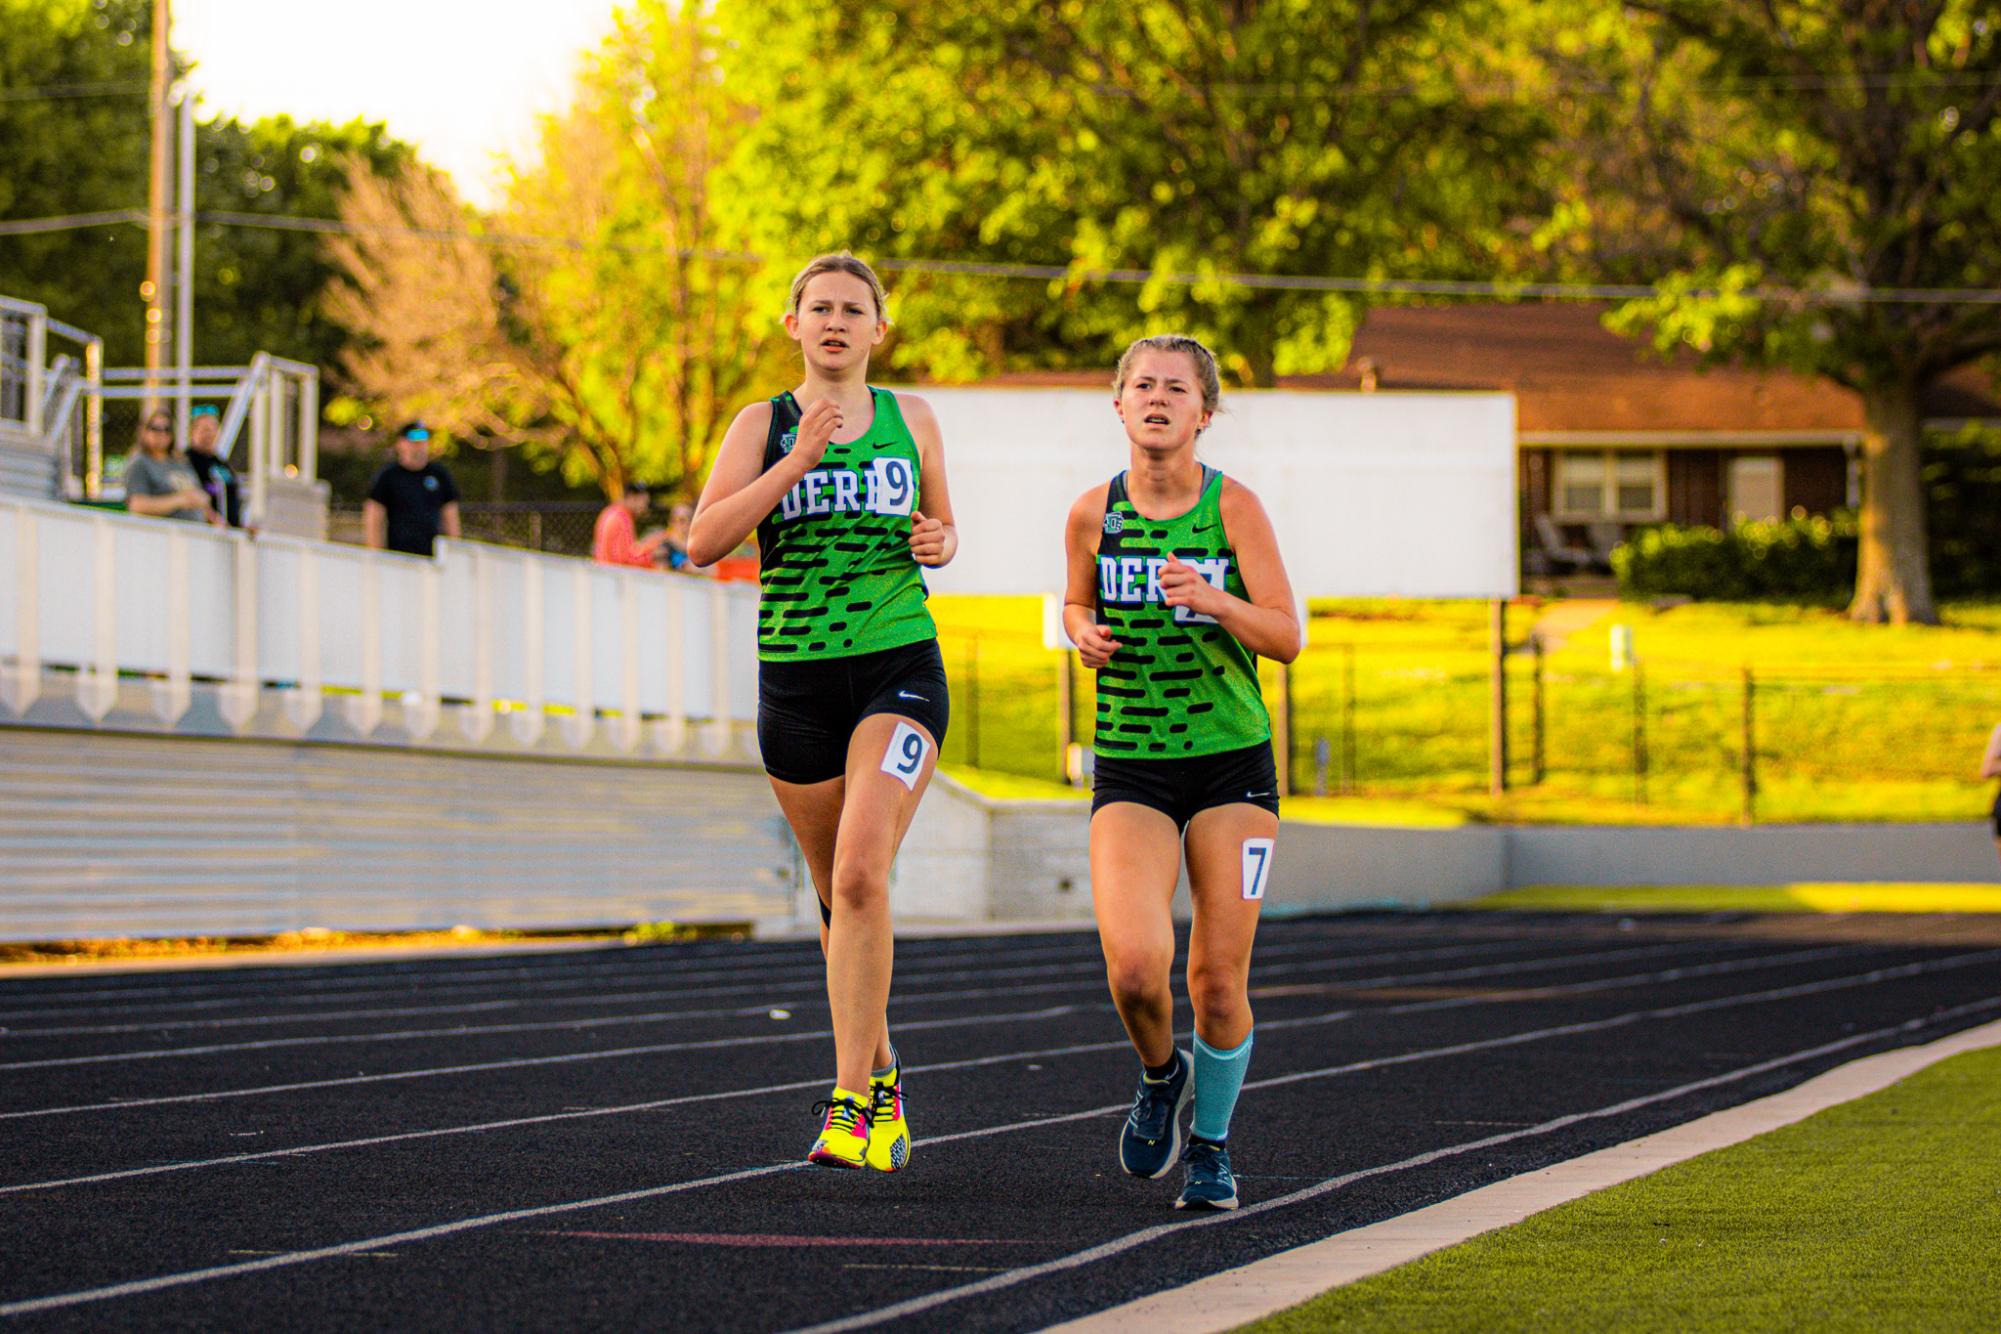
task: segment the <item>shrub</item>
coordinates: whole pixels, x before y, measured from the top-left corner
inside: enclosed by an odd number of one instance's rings
[[[1644,530],[1614,550],[1612,562],[1622,596],[1635,599],[1677,595],[1716,601],[1761,601],[1837,605],[1852,597],[1857,559],[1857,530],[1854,515],[1843,512],[1833,518],[1797,516],[1779,521],[1740,523],[1727,531],[1701,526],[1662,525]]]

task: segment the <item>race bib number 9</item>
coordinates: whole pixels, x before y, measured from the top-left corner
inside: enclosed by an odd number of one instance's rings
[[[905,784],[909,790],[914,791],[928,752],[929,742],[925,734],[907,722],[899,722],[891,738],[880,768]]]
[[[1270,838],[1252,838],[1244,840],[1242,847],[1242,897],[1246,900],[1258,900],[1264,898],[1275,841]]]

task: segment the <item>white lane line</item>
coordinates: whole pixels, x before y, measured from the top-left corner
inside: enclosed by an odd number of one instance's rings
[[[160,1059],[287,1047],[440,1037],[476,1037],[487,1034],[581,1028],[627,1023],[661,1022],[704,1014],[752,1014],[764,1012],[786,997],[769,993],[760,1004],[735,1011],[683,1012],[634,1016],[613,1016],[585,1021],[548,1021],[516,1025],[456,1026],[450,1029],[381,1034],[345,1034],[280,1039],[25,1061],[0,1064],[0,1071]],[[1682,951],[1683,945],[1663,945],[1601,952],[1595,955],[1569,955],[1422,973],[1329,980],[1325,985],[1345,990],[1372,990],[1401,985],[1495,976]],[[893,994],[891,1004],[903,1004],[1068,991],[1100,985],[1094,976],[1060,983]],[[649,1046],[578,1055],[568,1059],[594,1059],[688,1049],[682,1046]],[[1807,960],[1854,950],[1841,945],[1781,956],[1753,956],[1757,959]],[[1314,960],[1291,964],[1260,967],[1260,977],[1316,969],[1326,961]],[[151,1105],[154,1101],[184,1101],[200,1095],[179,1095],[164,1099],[133,1099],[59,1111]],[[509,1068],[509,1063],[486,1063],[438,1069],[438,1073]],[[0,1112],[0,1120],[54,1112]],[[319,1085],[290,1083],[272,1087],[286,1092]],[[332,1082],[345,1085],[368,1077],[359,1076]],[[531,1064],[555,1058],[522,1058]],[[693,1046],[726,1044],[726,1039]],[[1395,956],[1378,955],[1384,962]]]
[[[769,962],[778,967],[797,956],[799,966],[818,963],[819,957],[808,942],[744,943],[734,947],[748,953],[738,962],[719,952],[678,959],[649,955],[595,959],[570,951],[550,952],[545,965],[463,968],[418,965],[326,977],[310,975],[303,966],[222,982],[206,980],[180,985],[142,985],[75,990],[45,988],[0,991],[0,1003],[31,999],[41,1002],[33,1008],[0,1011],[0,1021],[92,1009],[207,1009],[274,1000],[308,992],[376,988],[342,997],[347,1000],[403,995],[415,989],[430,994],[497,989],[524,978],[548,990],[577,989],[619,980],[597,974],[629,974],[629,985],[657,976],[660,981],[724,965],[739,970]],[[1077,943],[1017,949],[1006,946],[959,949],[924,949],[931,939],[903,943],[907,963],[990,961],[998,954],[1008,958],[1097,957],[1098,941],[1086,924]],[[1321,947],[1330,942],[1359,944],[1370,932],[1351,922],[1279,927],[1270,933],[1284,938],[1266,948]],[[1535,942],[1543,933],[1512,927],[1498,932],[1449,932],[1441,928],[1399,931],[1398,939],[1431,936],[1458,940]],[[132,1006],[124,1000],[170,997],[222,996],[220,1000]],[[105,1005],[76,1005],[84,999],[105,999]],[[622,952],[634,947],[608,946],[601,952]]]
[[[37,1038],[123,1032],[161,1032],[170,1028],[233,1028],[255,1024],[311,1024],[351,1018],[393,1018],[415,1014],[453,1014],[529,1006],[598,1006],[664,998],[685,998],[690,994],[722,996],[752,992],[757,986],[683,986],[691,979],[737,980],[755,964],[749,959],[744,966],[661,978],[675,985],[637,991],[581,996],[541,996],[546,988],[527,986],[508,998],[370,1010],[339,1010],[199,1020],[168,1020],[1,1030],[9,1038]],[[1068,962],[1011,968],[987,968],[993,958],[987,954],[966,954],[906,961],[906,980],[957,975],[923,971],[941,961],[980,965],[980,976],[1029,976],[1103,967],[1105,956],[1096,954]],[[1329,962],[1391,958],[1452,958],[1494,950],[1492,944],[1471,944],[1392,952],[1365,950],[1320,956]],[[758,973],[764,982],[814,984],[826,976],[826,965],[816,955]],[[1325,942],[1285,942],[1262,948],[1261,959],[1326,950]],[[260,996],[206,1003],[201,1008],[250,1004],[251,999],[274,1005],[287,999],[282,996]],[[494,990],[494,986],[423,988],[427,997],[455,990]],[[1530,935],[1504,943],[1521,949],[1546,944]],[[13,1018],[51,1018],[46,1012],[16,1012]],[[193,1008],[197,1006],[128,1006],[127,1010],[155,1010],[159,1008]],[[339,1000],[361,1000],[373,994],[351,994]],[[576,990],[586,983],[560,985],[556,990]],[[409,988],[402,988],[381,996],[405,996]],[[298,998],[295,1004],[319,1004],[308,998]],[[602,980],[590,980],[589,985],[602,984]],[[1692,942],[1674,942],[1687,947]]]
[[[345,1149],[655,1110],[671,1106],[757,1096],[821,1086],[823,1079],[683,1096],[668,1099],[324,1143],[245,1153],[0,1187],[0,1195],[20,1193]],[[1795,963],[1834,951],[1818,950],[1787,955],[1728,961],[1551,986],[1494,998],[1465,997],[1399,1004],[1368,1012],[1372,1016],[1410,1013],[1559,994],[1576,994],[1618,985],[1647,985]],[[1127,1045],[1123,1039],[954,1060],[911,1067],[911,1074],[935,1072],[1123,1049]],[[1316,1015],[1260,1021],[1260,1029],[1266,1033],[1345,1022],[1362,1012],[1342,1008]]]
[[[1310,1199],[1354,1182],[1567,1127],[1586,1120],[1620,1114],[1888,1036],[1912,1031],[1965,1011],[2001,1006],[2001,998],[1991,998],[1968,1006],[1862,1034],[1588,1112],[1570,1114],[1539,1125],[1428,1152],[1394,1163],[1366,1169],[1236,1211],[1147,1229],[1073,1255],[813,1328],[813,1334],[858,1328],[1095,1261],[1186,1228],[1233,1221]],[[305,1251],[0,1305],[0,1316],[34,1313],[152,1292],[417,1242],[507,1223],[632,1202],[804,1167],[804,1162],[786,1162],[697,1180],[485,1215]],[[1124,1113],[1125,1102],[1096,1108],[927,1138],[926,1144],[936,1145]],[[2001,955],[1999,949],[1826,981],[1821,990],[1964,966]],[[1355,1063],[1313,1072],[1321,1078],[1410,1061],[1417,1053]],[[1629,1015],[1541,1030],[1544,1036],[1571,1034],[1630,1021]],[[1767,992],[1700,1003],[1704,1009],[1767,999]],[[1487,1046],[1516,1045],[1531,1038],[1518,1033],[1493,1040]],[[1265,1087],[1297,1077],[1247,1082],[1246,1088]],[[1456,1044],[1439,1052],[1457,1054],[1481,1044]]]
[[[1951,1056],[2001,1045],[2001,1019],[1911,1047],[1901,1047],[1846,1062],[1789,1089],[1614,1146],[1518,1175],[1377,1223],[1365,1225],[1054,1327],[1044,1334],[1116,1334],[1141,1328],[1161,1334],[1220,1334],[1285,1310],[1315,1297],[1553,1208],[1719,1149],[1737,1145],[1882,1090]]]
[[[451,1075],[574,1063],[682,1051],[727,1048],[829,1038],[833,1036],[831,1028],[806,1031],[670,1043],[474,1063],[460,1065],[178,1095],[169,1095],[0,1113],[0,1120],[15,1120],[75,1113],[126,1109]],[[1085,1007],[1064,1005],[1023,1012],[978,1015],[900,1023],[898,1031],[907,1031],[1031,1021],[1062,1016]]]
[[[104,988],[88,992],[13,992],[0,1000],[36,999],[35,1007],[0,1012],[0,1020],[83,1010],[210,1009],[237,1004],[276,1003],[317,992],[340,992],[342,1001],[406,995],[416,990],[430,995],[513,988],[517,982],[553,992],[616,984],[628,986],[741,975],[745,969],[782,970],[820,965],[820,954],[808,943],[789,943],[776,947],[741,946],[748,952],[740,961],[718,953],[684,959],[628,958],[587,965],[572,964],[570,954],[552,955],[550,965],[466,970],[443,969],[321,978],[300,975],[229,983],[205,982],[184,987]],[[991,961],[996,951],[911,951],[910,963]],[[1082,945],[998,951],[1008,959],[1087,956]],[[174,997],[221,996],[222,1000],[161,1000],[149,1005],[128,1005],[124,1001]],[[100,1004],[76,1005],[83,998],[102,999]]]
[[[599,1006],[655,1000],[751,993],[766,987],[793,985],[818,987],[824,980],[824,962],[817,958],[785,971],[798,973],[797,977],[762,976],[758,983],[727,987],[672,988],[549,999],[531,994],[509,999],[345,1011],[319,1011],[212,1019],[168,1020],[96,1025],[0,1029],[0,1035],[17,1040],[64,1036],[162,1032],[175,1029],[209,1029],[331,1022],[350,1020],[565,1006]],[[1365,951],[1317,957],[1326,964],[1458,957],[1492,951],[1492,946],[1452,946],[1397,952]],[[1008,968],[980,967],[979,976],[1038,976],[1079,971],[1102,972],[1102,954],[1072,962]],[[964,970],[926,972],[914,969],[899,976],[899,983],[910,984],[963,977]],[[1296,944],[1276,946],[1260,951],[1260,958],[1298,954],[1320,946]],[[1519,949],[1544,943],[1528,938],[1510,944]],[[1689,942],[1676,942],[1659,948],[1689,948]],[[745,969],[734,969],[725,976],[741,979]],[[988,962],[971,956],[965,962]]]
[[[1150,1227],[1073,1254],[844,1318],[793,1330],[789,1334],[835,1334],[874,1326],[1108,1259],[1152,1241],[1201,1227],[1222,1226],[1315,1199],[1364,1180],[1419,1168],[1455,1157],[1562,1130],[1587,1121],[1614,1117],[1880,1040],[1922,1031],[1940,1021],[2001,1008],[2001,996],[1844,1038],[1584,1112],[1568,1114],[1534,1125],[1432,1150],[1394,1162],[1346,1173],[1290,1193],[1228,1212],[1207,1214]]]

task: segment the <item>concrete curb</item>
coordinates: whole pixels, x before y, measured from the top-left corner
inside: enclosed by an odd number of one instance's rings
[[[1228,1330],[1297,1305],[1327,1291],[1373,1275],[1578,1198],[1795,1123],[1821,1111],[1879,1091],[1950,1056],[2001,1045],[2001,1020],[1918,1046],[1886,1052],[1842,1065],[1790,1090],[1699,1119],[1677,1127],[1484,1187],[1420,1210],[1352,1231],[1053,1328],[1063,1334],[1104,1334],[1141,1328],[1166,1334],[1205,1334]]]

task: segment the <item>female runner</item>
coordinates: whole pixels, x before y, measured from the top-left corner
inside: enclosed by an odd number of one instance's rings
[[[1116,369],[1115,404],[1130,443],[1129,469],[1078,498],[1068,518],[1065,629],[1097,676],[1096,756],[1090,842],[1094,902],[1113,998],[1143,1067],[1133,1106],[1120,1134],[1119,1161],[1129,1174],[1157,1179],[1185,1156],[1186,1174],[1176,1208],[1232,1209],[1238,1201],[1225,1143],[1253,1044],[1247,970],[1278,823],[1278,794],[1269,718],[1259,691],[1254,659],[1294,660],[1302,644],[1292,593],[1269,519],[1250,490],[1197,461],[1194,446],[1218,405],[1220,386],[1214,356],[1192,337],[1162,335],[1133,342]],[[1174,1046],[1170,981],[1175,945],[1170,907],[1185,849],[1193,902],[1187,981],[1196,1021],[1192,1056]],[[1179,1113],[1193,1095],[1192,1138],[1183,1156]]]
[[[820,901],[838,1074],[809,1160],[827,1166],[899,1171],[912,1152],[897,1063],[885,1023],[893,947],[887,884],[892,861],[931,776],[948,721],[946,681],[919,567],[946,565],[957,550],[937,419],[923,400],[868,386],[869,355],[888,333],[883,287],[866,263],[844,252],[814,258],[793,282],[784,325],[803,353],[804,375],[799,388],[740,410],[726,435],[692,523],[687,554],[696,566],[719,560],[756,529],[760,555],[758,736],[769,779],[804,856]]]

